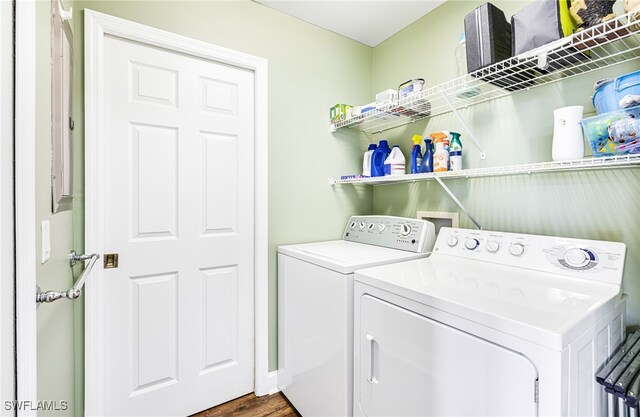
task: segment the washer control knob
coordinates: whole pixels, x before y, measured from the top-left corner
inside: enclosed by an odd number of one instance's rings
[[[447,245],[451,247],[453,247],[457,245],[458,243],[458,238],[455,236],[450,236],[447,240]]]
[[[375,227],[375,224],[374,223],[370,223],[368,227],[369,232],[370,231],[373,231]]]
[[[567,251],[564,255],[564,260],[569,266],[577,268],[585,266],[591,261],[590,256],[587,250],[582,249],[578,248],[574,248]]]
[[[409,235],[412,229],[411,225],[405,223],[401,225],[401,233],[404,237],[405,236]]]
[[[523,244],[519,243],[512,243],[509,248],[509,252],[514,256],[520,256],[524,253],[525,249]]]
[[[470,250],[474,250],[475,249],[479,246],[479,242],[477,239],[473,238],[469,239],[467,239],[465,243],[465,247]]]
[[[351,230],[352,229],[355,229],[357,225],[357,222],[356,221],[352,221],[350,225]]]
[[[359,223],[359,227],[362,231],[365,227],[366,223],[364,221],[360,221]]]
[[[378,226],[378,228],[380,232],[384,231],[386,226],[384,224],[380,223]]]
[[[490,240],[486,242],[486,250],[492,253],[496,253],[500,248],[500,243],[496,241],[492,240]]]

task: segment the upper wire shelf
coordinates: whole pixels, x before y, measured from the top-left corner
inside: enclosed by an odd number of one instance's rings
[[[552,43],[481,69],[466,75],[432,87],[403,99],[391,102],[383,107],[365,113],[330,125],[331,133],[341,128],[357,128],[368,134],[378,133],[414,122],[421,119],[448,113],[454,109],[459,109],[506,96],[514,92],[529,89],[636,59],[640,57],[640,16],[636,13],[629,13],[585,30],[576,33]]]

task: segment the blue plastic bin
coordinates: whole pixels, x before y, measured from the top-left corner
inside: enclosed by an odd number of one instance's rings
[[[613,111],[620,110],[619,101],[625,96],[629,94],[636,95],[640,95],[640,70],[620,76],[613,80],[600,86],[593,96],[593,104],[598,114],[608,113]]]

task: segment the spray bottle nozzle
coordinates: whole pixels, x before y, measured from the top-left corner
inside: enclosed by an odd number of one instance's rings
[[[441,141],[446,138],[447,138],[447,135],[441,132],[434,132],[436,133],[431,133],[430,135],[434,143],[435,142]]]

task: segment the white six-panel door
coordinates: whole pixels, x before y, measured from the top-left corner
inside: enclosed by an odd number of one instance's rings
[[[254,76],[252,72],[114,37],[104,38],[104,214],[104,253],[118,253],[118,267],[104,270],[102,302],[104,322],[104,412],[108,415],[187,415],[253,391],[254,381],[253,283],[254,259],[254,169]]]

